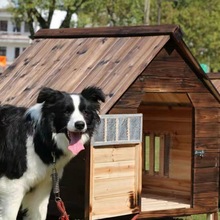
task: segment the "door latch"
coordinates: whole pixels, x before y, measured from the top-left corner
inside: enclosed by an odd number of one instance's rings
[[[195,156],[197,156],[203,158],[205,153],[205,151],[203,150],[196,150],[195,152]]]

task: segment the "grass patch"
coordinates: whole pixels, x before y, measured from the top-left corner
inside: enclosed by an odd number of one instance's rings
[[[207,215],[205,214],[201,214],[199,215],[194,215],[183,217],[174,218],[174,219],[179,220],[207,220]],[[220,219],[220,213],[219,211],[218,216]]]
[[[184,217],[180,217],[174,219],[178,220],[207,220],[207,218],[206,214],[202,214],[200,215],[195,215]]]

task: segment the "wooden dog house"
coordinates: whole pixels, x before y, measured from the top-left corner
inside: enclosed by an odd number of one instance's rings
[[[182,39],[182,33],[179,27],[174,25],[159,26],[115,27],[98,28],[43,30],[38,31],[32,44],[0,77],[0,102],[28,106],[35,102],[36,96],[40,87],[45,86],[70,92],[79,92],[85,87],[92,85],[101,86],[107,97],[107,101],[101,107],[102,120],[101,129],[108,136],[112,136],[103,129],[114,131],[113,141],[99,140],[99,132],[91,143],[90,149],[81,153],[70,163],[65,171],[61,186],[61,194],[71,219],[107,219],[115,217],[117,219],[145,219],[158,217],[190,215],[200,213],[214,213],[214,218],[217,219],[219,192],[219,147],[220,139],[219,118],[220,96],[215,87],[202,70]],[[58,215],[51,200],[48,218]],[[120,143],[120,133],[123,124],[125,130],[121,134],[127,137]],[[138,134],[136,140],[133,134]]]

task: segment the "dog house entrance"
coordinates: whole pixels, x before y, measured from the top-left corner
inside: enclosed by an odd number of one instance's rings
[[[191,194],[192,157],[192,146],[193,108],[186,94],[182,93],[147,93],[139,107],[138,113],[139,112],[143,114],[143,146],[142,181],[141,208],[142,212],[161,210],[184,208],[190,208],[192,202],[191,199]]]
[[[190,208],[192,203],[191,198],[191,180],[192,136],[192,127],[193,109],[185,94],[177,94],[175,98],[187,100],[181,105],[170,103],[142,103],[138,109],[141,114],[119,115],[107,115],[101,116],[101,123],[93,140],[90,155],[90,189],[89,202],[90,212],[87,219],[102,219],[122,215],[169,209]],[[164,99],[172,100],[172,94],[164,94]],[[146,100],[150,100],[149,96]]]

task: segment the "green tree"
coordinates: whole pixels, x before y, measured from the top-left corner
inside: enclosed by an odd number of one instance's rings
[[[219,23],[220,19],[220,4],[219,0],[211,0],[207,1],[199,0],[181,0],[177,1],[171,0],[161,0],[161,24],[178,24],[182,28],[184,35],[184,39],[193,54],[200,63],[204,63],[210,65],[211,71],[215,72],[220,70],[220,64],[219,60],[220,54],[220,27]],[[157,24],[158,14],[158,0],[151,0],[151,14],[150,16],[151,24]]]
[[[220,27],[219,23],[220,19],[220,2],[217,0],[201,1],[203,0],[197,0],[192,2],[186,1],[186,5],[180,6],[180,9],[177,14],[175,23],[179,23],[181,26],[185,34],[185,40],[187,44],[190,48],[192,52],[195,56],[201,63],[205,63],[209,65],[214,72],[219,71],[220,69],[219,59],[220,55]]]
[[[76,15],[84,3],[89,0],[46,0],[48,1],[42,0],[17,0],[13,6],[8,9],[13,13],[15,23],[19,23],[23,21],[27,22],[30,32],[30,38],[33,38],[34,34],[34,22],[37,22],[41,28],[49,28],[52,20],[53,15],[55,10],[58,9],[66,11],[66,15],[60,26],[60,28],[66,28],[71,27],[71,18],[74,13],[76,13]]]
[[[78,27],[93,26],[125,26],[143,24],[144,20],[144,1],[142,0],[104,0],[100,1],[96,0],[90,0],[83,5],[83,6],[79,12],[78,17],[79,15],[79,20]]]

